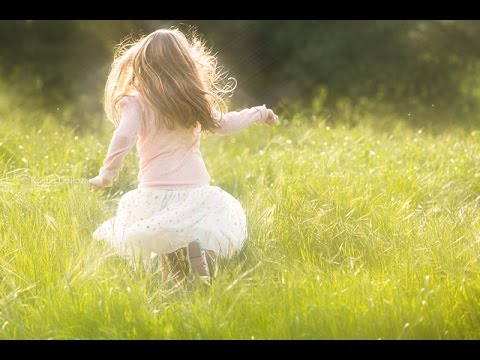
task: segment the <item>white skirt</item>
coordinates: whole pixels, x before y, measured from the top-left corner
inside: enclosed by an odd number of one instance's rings
[[[171,253],[187,245],[194,240],[198,240],[206,250],[213,250],[219,257],[228,258],[241,249],[247,236],[246,215],[240,203],[231,194],[216,186],[207,185],[194,188],[175,190],[169,190],[153,188],[139,188],[126,193],[120,198],[116,216],[106,221],[95,230],[93,234],[94,239],[107,241],[113,245],[125,255],[134,255],[137,250],[144,256]]]

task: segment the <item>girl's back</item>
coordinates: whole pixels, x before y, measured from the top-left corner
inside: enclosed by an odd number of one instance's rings
[[[201,131],[200,126],[188,128],[178,126],[173,129],[169,128],[166,124],[156,121],[151,111],[144,104],[142,113],[144,114],[137,143],[137,149],[140,157],[139,188],[154,187],[169,189],[175,188],[181,189],[208,185],[210,178],[204,163],[200,149]]]

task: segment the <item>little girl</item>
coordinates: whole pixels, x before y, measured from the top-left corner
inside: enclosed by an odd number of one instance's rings
[[[210,178],[200,151],[201,130],[223,135],[235,134],[251,124],[277,124],[278,117],[263,105],[245,109],[239,112],[219,112],[225,106],[222,97],[232,92],[235,86],[218,86],[225,74],[218,71],[216,58],[209,53],[202,42],[194,38],[190,42],[178,29],[158,30],[131,44],[123,46],[115,58],[105,88],[105,109],[109,119],[116,126],[100,174],[88,181],[96,189],[110,187],[119,174],[124,157],[135,143],[140,159],[139,184],[137,189],[125,193],[120,200],[115,217],[105,222],[92,233],[95,239],[108,241],[127,254],[138,253],[148,258],[153,252],[161,256],[164,280],[169,273],[183,280],[189,266],[193,274],[209,279],[211,266],[217,256],[229,258],[242,247],[247,235],[246,215],[239,202],[230,194],[218,187],[209,185]]]

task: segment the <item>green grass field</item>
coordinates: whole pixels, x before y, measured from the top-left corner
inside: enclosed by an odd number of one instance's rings
[[[56,126],[52,120],[36,127],[26,125],[20,115],[0,122],[0,339],[480,339],[480,132],[452,127],[432,130],[377,123],[371,120],[355,127],[310,125],[301,116],[274,128],[256,126],[231,137],[208,135],[203,139],[202,151],[214,184],[221,187],[240,200],[247,213],[250,233],[246,248],[230,262],[223,262],[218,276],[210,289],[196,285],[177,289],[160,284],[158,271],[135,271],[125,260],[115,255],[107,245],[91,239],[92,231],[114,213],[121,194],[136,187],[137,161],[134,149],[127,157],[123,171],[113,187],[105,191],[91,190],[85,180],[97,174],[112,134],[75,136],[74,131]]]

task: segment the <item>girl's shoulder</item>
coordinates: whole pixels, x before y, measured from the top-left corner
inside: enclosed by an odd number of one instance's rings
[[[142,100],[141,100],[139,95],[125,95],[118,101],[117,105],[120,110],[132,109],[138,110],[142,110],[143,108]]]
[[[129,122],[137,124],[140,126],[139,130],[142,137],[145,130],[145,123],[143,105],[141,101],[138,96],[134,95],[123,95],[117,103],[118,110],[127,117]]]

